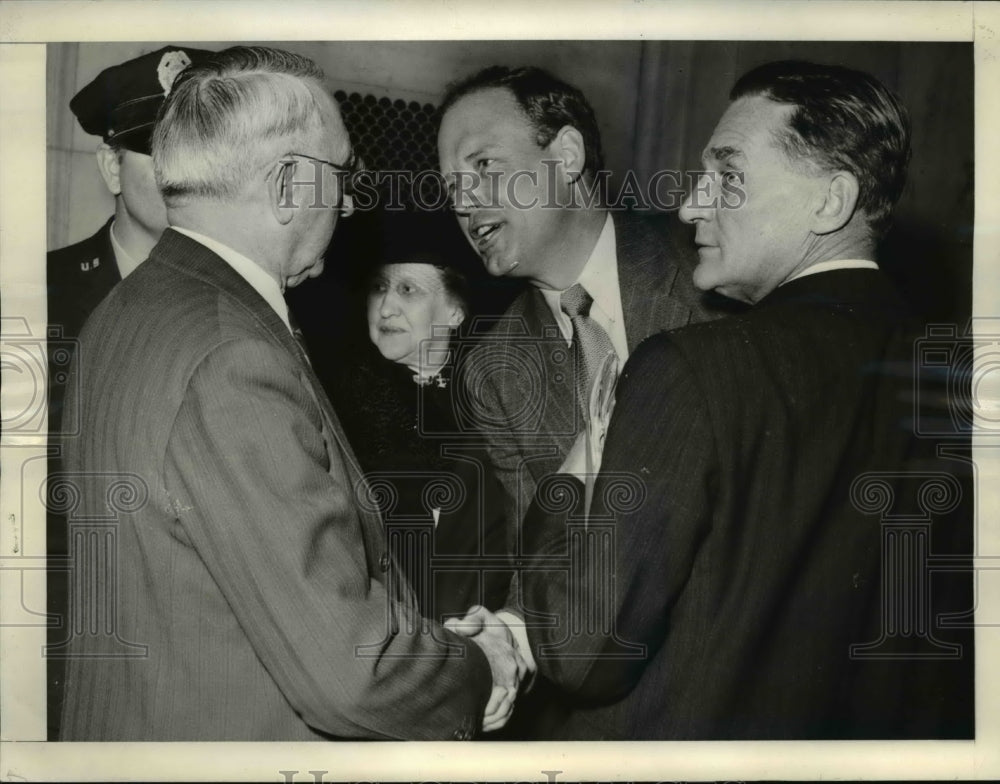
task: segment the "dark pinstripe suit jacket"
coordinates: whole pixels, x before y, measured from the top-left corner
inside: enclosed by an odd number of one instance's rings
[[[539,290],[533,287],[522,293],[461,369],[469,410],[480,413],[476,426],[490,440],[490,454],[506,494],[509,546],[516,553],[516,534],[540,479],[559,468],[583,425],[576,397],[571,357],[553,315]],[[649,335],[722,315],[710,309],[693,285],[691,275],[697,260],[694,246],[675,215],[647,217],[624,213],[613,213],[619,282],[629,352]]]
[[[113,220],[112,216],[95,234],[85,240],[48,252],[46,270],[49,342],[48,347],[48,431],[55,436],[64,430],[62,418],[67,375],[75,350],[76,342],[89,315],[121,279],[110,236]],[[62,687],[65,664],[63,660],[51,657],[47,663],[48,679],[48,715],[49,737],[57,739],[62,700]],[[47,516],[47,550],[50,557],[64,557],[67,551],[65,515],[50,510]],[[53,569],[47,574],[47,606],[50,613],[66,616],[66,572]],[[50,644],[58,644],[65,638],[65,629],[52,626],[48,631]],[[62,455],[54,452],[49,459],[49,474],[62,469]],[[65,430],[72,432],[76,424],[67,420]]]
[[[394,586],[395,565],[385,557],[382,524],[376,507],[355,495],[361,476],[334,412],[287,328],[262,298],[222,260],[195,241],[168,229],[148,259],[103,302],[86,325],[76,369],[82,392],[80,437],[69,445],[69,463],[83,492],[81,515],[107,519],[109,504],[120,509],[113,529],[118,569],[100,568],[82,558],[76,583],[115,593],[118,610],[111,615],[116,634],[76,634],[68,670],[63,725],[64,740],[297,740],[330,738],[471,738],[492,687],[488,662],[475,645],[438,627],[422,634],[408,585]],[[121,505],[106,491],[118,476],[140,489],[138,496]],[[145,656],[116,658],[124,642],[147,646]],[[82,621],[102,612],[84,609]],[[74,603],[89,601],[78,592]]]
[[[903,328],[903,308],[887,279],[877,270],[842,270],[807,276],[778,288],[747,313],[653,337],[633,353],[622,377],[589,525],[608,524],[614,532],[616,577],[611,578],[596,558],[574,579],[575,597],[589,596],[603,619],[614,619],[615,635],[603,633],[601,621],[567,626],[588,604],[567,605],[566,579],[547,569],[522,575],[526,608],[555,615],[559,623],[527,628],[541,672],[564,688],[572,714],[554,735],[568,738],[757,739],[972,737],[972,629],[943,628],[941,613],[971,610],[971,574],[928,573],[918,565],[903,584],[897,581],[908,561],[882,561],[882,524],[877,510],[863,508],[888,498],[899,529],[931,522],[928,549],[936,555],[971,554],[971,495],[939,477],[932,480],[941,494],[928,508],[923,483],[934,472],[962,478],[966,464],[936,457],[934,442],[914,436],[914,333]],[[537,505],[524,523],[531,550],[546,559],[566,553],[565,513],[536,517]],[[640,482],[646,499],[636,509],[615,482]],[[880,485],[852,495],[852,482],[866,472],[881,472]],[[927,515],[946,498],[964,502],[953,513]],[[852,657],[849,646],[878,642],[877,646]],[[543,484],[536,501],[555,498]],[[896,586],[883,602],[883,579]],[[960,657],[940,643],[961,643]],[[543,655],[539,645],[560,646]]]

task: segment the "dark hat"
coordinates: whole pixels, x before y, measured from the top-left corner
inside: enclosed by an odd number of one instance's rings
[[[156,51],[105,69],[91,82],[79,91],[70,102],[70,108],[87,134],[102,136],[105,142],[115,144],[146,155],[150,154],[150,139],[157,112],[171,89],[175,79],[186,67],[214,53],[205,50],[168,46]]]
[[[453,213],[440,211],[393,212],[383,211],[379,217],[379,234],[375,258],[376,265],[395,263],[419,263],[448,268],[467,277],[482,271],[482,265],[463,236]]]
[[[365,254],[367,262],[366,277],[373,276],[387,264],[428,264],[442,270],[445,284],[451,294],[467,302],[470,285],[482,271],[482,265],[463,236],[452,213],[425,211],[410,212],[398,211],[382,211],[377,215],[371,244]]]

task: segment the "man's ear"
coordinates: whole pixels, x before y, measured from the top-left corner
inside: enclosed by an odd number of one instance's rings
[[[549,149],[561,163],[568,182],[577,182],[586,166],[585,144],[582,135],[575,127],[568,125],[560,129],[549,145]]]
[[[295,206],[293,189],[294,163],[277,162],[267,176],[268,198],[268,204],[272,213],[279,224],[284,225],[290,223],[295,213]]]
[[[109,191],[116,197],[121,193],[119,152],[103,142],[96,150],[96,160],[99,171]]]
[[[825,191],[821,193],[822,201],[814,216],[813,231],[819,235],[828,234],[842,229],[851,219],[856,209],[859,196],[859,186],[856,176],[846,171],[838,171],[828,178]]]
[[[449,326],[453,328],[459,327],[464,321],[467,315],[465,307],[459,302],[455,300],[449,319]]]

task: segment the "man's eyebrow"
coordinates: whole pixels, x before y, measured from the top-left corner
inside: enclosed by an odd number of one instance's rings
[[[481,155],[485,148],[484,145],[478,145],[468,152],[462,156],[462,160],[467,161]]]
[[[462,156],[462,160],[466,161],[473,160],[479,157],[489,157],[496,154],[498,150],[502,150],[502,145],[494,141],[485,140],[477,144],[474,149]]]
[[[743,160],[743,152],[737,148],[730,146],[714,147],[706,148],[702,155],[702,162],[715,161],[721,163],[732,163],[734,159]]]

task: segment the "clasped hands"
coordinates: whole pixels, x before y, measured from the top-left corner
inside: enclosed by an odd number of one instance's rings
[[[501,729],[508,721],[513,711],[518,691],[527,676],[533,673],[535,668],[530,652],[526,650],[527,640],[521,628],[523,642],[519,641],[503,618],[481,606],[475,605],[469,609],[463,618],[450,618],[443,625],[451,631],[469,638],[478,645],[486,656],[491,669],[493,680],[493,689],[484,713],[482,732],[490,732]],[[514,617],[507,613],[500,613],[515,621]]]

